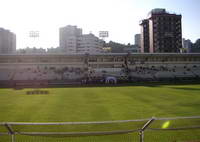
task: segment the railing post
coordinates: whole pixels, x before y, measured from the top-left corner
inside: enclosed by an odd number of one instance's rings
[[[147,127],[148,129],[148,127],[155,119],[156,118],[152,118],[147,122],[146,122],[142,128],[139,133],[140,137],[140,142],[144,142],[144,132]]]
[[[11,142],[15,142],[15,134],[11,134]]]
[[[141,130],[139,133],[140,137],[140,142],[144,142],[144,131]]]
[[[11,142],[15,142],[15,133],[12,128],[9,124],[5,123],[5,126],[11,136]]]

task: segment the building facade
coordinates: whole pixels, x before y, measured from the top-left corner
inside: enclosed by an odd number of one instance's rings
[[[14,53],[16,50],[16,35],[8,30],[1,28],[0,29],[0,53],[3,54],[7,54]]]
[[[62,52],[68,54],[86,53],[92,53],[90,54],[97,53],[101,53],[103,50],[103,45],[104,41],[99,39],[99,38],[92,34],[82,34],[82,29],[78,28],[76,27],[78,26],[72,26],[68,25],[68,26],[61,28],[60,29],[60,47]]]
[[[85,34],[81,36],[77,47],[77,53],[88,53],[92,54],[97,53],[102,53],[103,51],[102,47],[103,48],[104,41],[99,39],[99,38],[94,35],[90,33],[91,34]]]
[[[135,34],[135,44],[134,47],[135,49],[133,49],[133,52],[140,52],[141,49],[141,34]],[[136,49],[136,50],[135,49]]]
[[[145,19],[140,22],[141,28],[141,53],[148,53],[149,51],[149,45],[150,47],[149,42],[149,21],[146,19]]]
[[[68,26],[60,28],[59,35],[60,45],[60,49],[61,47],[62,52],[69,54],[75,54],[77,49],[78,44],[78,40],[79,42],[81,35],[82,37],[82,29],[78,28],[76,27],[78,26],[74,26],[68,25]]]
[[[191,53],[192,52],[192,48],[193,42],[192,44],[191,40],[183,38],[182,41],[182,48],[183,50],[182,51],[186,53]]]
[[[135,45],[139,45],[137,46],[141,47],[141,34],[135,34]]]
[[[164,9],[153,9],[148,15],[148,19],[142,20],[145,21],[140,24],[143,30],[142,31],[142,35],[144,35],[148,36],[149,42],[143,40],[144,43],[142,45],[144,47],[140,48],[144,51],[141,52],[145,52],[144,48],[145,49],[146,49],[151,53],[178,53],[182,47],[182,30],[181,21],[182,17],[181,15],[173,14],[168,12]],[[145,30],[144,30],[147,25],[149,27]],[[145,44],[145,41],[146,42],[148,43]]]

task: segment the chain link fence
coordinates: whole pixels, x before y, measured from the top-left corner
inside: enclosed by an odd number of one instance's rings
[[[34,123],[4,122],[0,123],[0,142],[200,142],[200,116],[193,116],[191,117],[184,117],[162,118],[155,118],[155,117],[147,119],[131,120],[108,121],[92,122],[68,122],[46,123]]]

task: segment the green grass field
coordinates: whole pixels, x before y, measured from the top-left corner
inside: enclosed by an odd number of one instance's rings
[[[138,86],[116,87],[93,87],[89,88],[85,87],[81,88],[43,88],[43,90],[49,90],[49,95],[26,95],[26,91],[34,89],[24,89],[20,90],[10,89],[0,89],[0,122],[57,122],[80,121],[96,121],[117,120],[140,119],[153,117],[164,117],[187,116],[196,116],[200,115],[200,85],[196,84],[197,85],[171,85],[149,86]],[[184,139],[191,140],[200,140],[200,131],[193,130],[191,134],[195,134],[195,137],[191,136]],[[108,141],[117,141],[119,138],[110,137]],[[156,134],[156,139],[160,138],[162,134]],[[126,138],[131,141],[130,134]],[[101,136],[100,141],[104,141]],[[178,132],[174,134],[178,136]],[[81,140],[85,142],[89,140]],[[162,136],[167,135],[167,132]],[[157,141],[155,140],[149,140],[150,141]],[[1,142],[1,136],[0,141]]]

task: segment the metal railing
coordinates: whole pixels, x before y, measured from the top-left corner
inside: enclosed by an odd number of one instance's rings
[[[167,131],[165,130],[172,131],[183,130],[200,129],[200,116],[193,116],[189,117],[180,117],[162,118],[158,118],[154,117],[146,119],[130,120],[105,121],[91,122],[50,122],[46,123],[26,122],[0,122],[0,136],[6,135],[10,137],[10,142],[16,142],[16,137],[14,137],[18,135],[41,136],[55,136],[60,137],[58,136],[73,137],[90,136],[109,135],[122,134],[135,133],[135,132],[139,134],[139,142],[145,142],[145,132],[148,131]],[[75,129],[71,129],[72,125],[77,127]],[[174,124],[170,124],[171,121]],[[87,127],[92,126],[94,127]],[[199,136],[200,139],[200,133]]]

